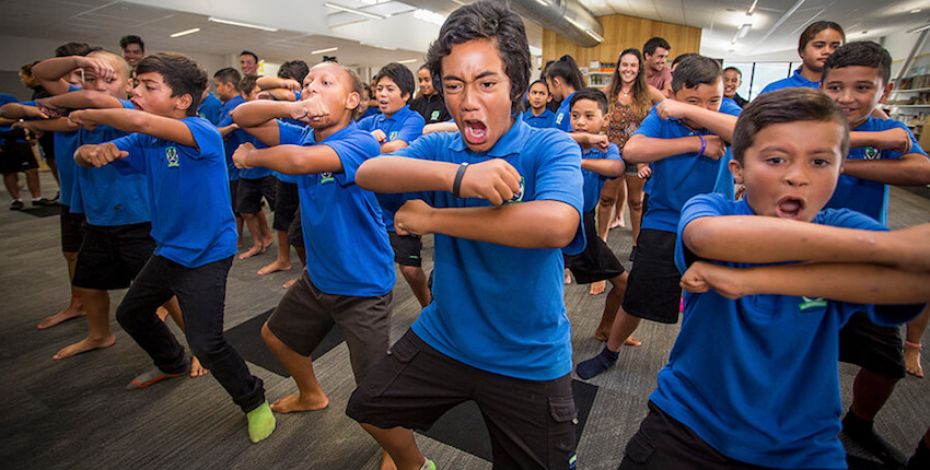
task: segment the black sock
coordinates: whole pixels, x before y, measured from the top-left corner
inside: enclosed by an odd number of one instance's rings
[[[925,440],[922,437],[918,444],[914,454],[908,461],[907,468],[909,470],[921,470],[930,468],[930,448],[927,447]]]
[[[619,353],[611,351],[605,346],[603,350],[596,356],[588,360],[579,363],[576,368],[576,372],[579,377],[586,380],[595,377],[608,369],[614,365],[618,359]]]
[[[882,438],[874,431],[874,422],[859,417],[850,409],[847,413],[842,422],[843,433],[857,444],[865,449],[881,460],[884,464],[894,465],[896,468],[905,464],[905,456]]]

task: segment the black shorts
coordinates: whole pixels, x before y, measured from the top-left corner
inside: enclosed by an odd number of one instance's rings
[[[393,231],[389,231],[390,242],[394,252],[394,261],[400,265],[407,266],[422,267],[421,253],[422,249],[422,241],[420,236],[414,235],[406,235],[402,236]]]
[[[66,253],[77,253],[79,250],[83,241],[85,233],[85,216],[81,213],[70,213],[70,206],[60,205],[60,221],[61,243],[62,251]]]
[[[288,229],[288,242],[297,249],[304,249],[304,240],[302,230],[301,216],[299,206]]]
[[[648,405],[649,413],[641,423],[640,428],[627,444],[619,470],[701,470],[705,469],[714,470],[760,469],[765,468],[735,460],[725,456],[710,446],[689,428],[665,413],[650,401]]]
[[[150,234],[151,224],[145,223],[107,227],[87,224],[84,239],[78,254],[72,286],[97,290],[111,290],[127,288],[154,252],[155,243]]]
[[[638,238],[636,256],[629,277],[623,305],[623,309],[628,313],[637,317],[667,324],[673,324],[678,322],[681,291],[680,283],[681,275],[674,264],[674,254],[676,239],[676,233],[650,229],[642,229]]]
[[[376,297],[363,297],[327,294],[319,290],[310,280],[305,269],[301,276],[288,290],[267,322],[269,329],[285,344],[300,355],[309,356],[334,326],[338,325],[346,341],[349,350],[351,366],[357,383],[382,359],[390,344],[389,334],[392,303],[392,292]]]
[[[583,252],[577,255],[565,256],[565,267],[570,269],[578,284],[585,284],[610,279],[624,273],[625,269],[607,245],[597,234],[594,210],[583,214],[583,221],[586,240],[586,246]]]
[[[277,181],[272,175],[267,177],[258,179],[251,179],[239,178],[238,183],[236,202],[236,208],[239,213],[248,214],[255,214],[261,211],[261,201],[263,196],[268,203],[270,209],[274,209],[275,205],[275,193]]]
[[[7,174],[22,172],[38,168],[38,164],[32,152],[31,146],[25,142],[7,142],[0,151],[0,173]]]
[[[234,180],[230,180],[229,185],[230,189],[231,201],[231,205],[234,213],[237,217],[239,214],[236,203],[237,203],[238,185],[238,179]]]
[[[839,333],[839,361],[856,365],[873,372],[883,375],[896,378],[905,378],[906,370],[903,353],[903,340],[900,333],[900,327],[884,327],[872,323],[864,313],[858,313],[853,315]]]
[[[299,209],[299,197],[297,184],[281,182],[277,180],[276,187],[274,211],[273,229],[280,232],[287,232]]]
[[[574,469],[575,438],[577,415],[573,398],[570,374],[550,381],[528,381],[487,372],[451,359],[428,345],[409,330],[391,348],[383,359],[360,383],[349,400],[346,414],[357,421],[381,428],[403,427],[410,429],[427,430],[447,411],[465,401],[474,400],[481,411],[490,436],[495,469]]]

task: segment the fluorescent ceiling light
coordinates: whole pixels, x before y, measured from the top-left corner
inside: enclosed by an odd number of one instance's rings
[[[754,12],[756,8],[758,1],[759,0],[754,0],[747,12],[747,15],[752,15]]]
[[[751,29],[751,24],[746,23],[748,24],[743,24],[739,29],[737,34],[737,38],[740,39],[745,38],[749,33]]]
[[[364,46],[380,48],[386,50],[395,51],[398,49],[396,48],[390,47],[373,44],[364,42],[360,42],[359,44]]]
[[[325,2],[324,6],[329,8],[348,13],[350,13],[376,20],[382,20],[387,18],[387,16],[368,12],[361,10],[329,2]]]
[[[171,38],[175,38],[180,37],[199,32],[201,28],[193,28],[191,29],[190,29],[174,33],[170,35]]]
[[[224,19],[213,17],[209,17],[207,21],[223,24],[244,27],[248,28],[257,29],[269,32],[276,32],[279,30],[276,28],[270,27],[236,21]]]
[[[418,59],[407,59],[405,60],[401,60],[397,62],[401,64],[413,63],[418,61]]]
[[[912,14],[920,13],[923,10],[919,9],[914,9],[909,12]]]
[[[422,9],[418,9],[413,12],[413,15],[416,19],[441,26],[445,21],[445,17],[442,15],[428,10]]]
[[[332,47],[328,48],[311,51],[311,55],[321,54],[330,52],[334,52],[338,50],[338,47]]]
[[[913,33],[920,32],[925,30],[930,29],[930,23],[917,27],[906,31],[908,32],[906,33]]]

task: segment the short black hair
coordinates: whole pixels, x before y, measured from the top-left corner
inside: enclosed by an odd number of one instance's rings
[[[685,60],[692,57],[698,56],[700,54],[694,53],[684,53],[675,57],[675,59],[671,62],[671,66],[673,69],[676,65]]]
[[[70,42],[60,46],[55,49],[55,57],[81,56],[85,56],[93,50],[87,43]]]
[[[443,77],[441,66],[442,59],[449,55],[454,46],[476,39],[492,39],[496,44],[507,75],[510,82],[511,111],[519,110],[522,106],[522,100],[529,84],[531,61],[525,29],[522,19],[505,3],[482,0],[460,7],[451,13],[441,27],[438,39],[431,44],[427,53],[426,63],[434,80],[439,80]],[[444,88],[438,85],[437,91],[441,96]]]
[[[723,71],[724,73],[728,71],[733,71],[737,72],[740,77],[742,77],[742,73],[741,70],[735,67],[731,66],[724,68]]]
[[[799,37],[798,49],[798,53],[801,54],[809,42],[818,34],[822,31],[828,29],[832,29],[840,33],[844,42],[846,38],[844,30],[839,24],[832,21],[816,21],[807,26]]]
[[[874,68],[878,70],[884,85],[890,81],[892,58],[887,50],[877,43],[870,41],[857,41],[845,44],[836,49],[834,53],[828,58],[823,68],[823,79],[825,83],[829,70],[853,66],[860,66]]]
[[[415,89],[415,80],[412,72],[405,66],[395,62],[391,62],[382,67],[375,76],[374,83],[376,87],[381,79],[386,77],[391,79],[397,85],[401,92],[401,95],[407,94],[411,98]]]
[[[529,91],[532,87],[533,86],[537,84],[542,84],[546,89],[547,93],[549,93],[548,86],[547,82],[543,79],[539,79],[534,81],[528,86],[527,91]]]
[[[561,79],[577,90],[585,87],[585,82],[582,74],[573,57],[569,55],[564,55],[549,66],[546,71],[546,75],[547,79],[552,79],[557,77]]]
[[[309,67],[307,63],[302,60],[291,60],[293,61],[288,61],[282,64],[279,69],[277,74],[279,78],[288,79],[292,79],[303,85],[304,79],[309,72]]]
[[[591,100],[596,102],[602,113],[606,115],[608,113],[609,105],[607,97],[602,91],[594,88],[582,88],[573,94],[570,104],[570,109],[574,107],[577,102],[584,100]]]
[[[238,90],[242,93],[248,93],[257,86],[258,75],[245,75],[239,82],[238,86]]]
[[[186,111],[187,116],[196,116],[203,93],[207,86],[208,82],[207,74],[195,61],[184,55],[173,53],[157,53],[145,57],[136,67],[137,76],[147,73],[159,73],[172,92],[171,97],[178,97],[188,93],[191,98],[191,105]]]
[[[753,145],[755,136],[766,127],[777,124],[803,121],[834,122],[842,129],[843,135],[841,154],[846,156],[849,145],[849,134],[847,121],[844,115],[831,98],[817,90],[799,87],[784,89],[764,94],[753,100],[742,111],[735,126],[732,143],[732,155],[737,162],[743,163],[746,150]]]
[[[124,49],[132,44],[138,44],[144,53],[145,50],[145,45],[143,40],[139,36],[135,35],[128,35],[120,38],[120,48]]]
[[[710,85],[722,76],[722,70],[719,62],[711,58],[699,55],[695,55],[686,58],[680,62],[673,73],[672,88],[675,93],[682,88],[694,88],[702,84]]]
[[[240,57],[243,55],[251,55],[254,59],[256,63],[256,65],[259,61],[259,57],[253,52],[247,50],[243,50],[239,55]]]
[[[217,82],[226,83],[232,83],[238,92],[240,90],[239,85],[242,78],[242,74],[237,70],[231,67],[227,67],[219,70],[214,74],[214,78]]]
[[[657,48],[663,48],[669,51],[671,50],[671,46],[668,41],[661,37],[652,37],[645,42],[643,49],[644,54],[654,54]]]

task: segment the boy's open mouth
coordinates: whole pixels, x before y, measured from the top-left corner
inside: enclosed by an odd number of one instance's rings
[[[481,144],[487,141],[487,127],[483,122],[476,120],[463,120],[463,135],[468,143],[473,144]]]
[[[790,197],[784,197],[779,200],[776,205],[776,215],[780,218],[794,219],[796,220],[800,219],[801,212],[804,208],[805,204],[804,200],[799,198],[788,196]]]

